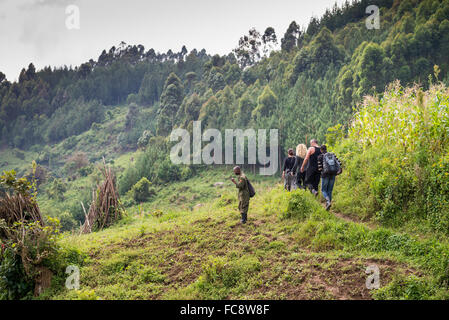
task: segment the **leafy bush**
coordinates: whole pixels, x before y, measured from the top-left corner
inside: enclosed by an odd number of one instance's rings
[[[0,259],[0,280],[0,295],[4,297],[16,299],[31,296],[34,286],[34,282],[38,276],[38,267],[46,267],[54,271],[55,261],[58,261],[57,256],[59,248],[57,241],[59,234],[59,220],[48,217],[49,226],[44,226],[39,222],[17,222],[12,226],[7,226],[2,219],[0,225],[1,229],[9,235],[1,246],[5,248]],[[20,277],[21,281],[17,281],[17,277]]]
[[[156,194],[155,189],[152,187],[152,183],[146,178],[144,177],[132,187],[130,192],[131,192],[133,199],[137,202],[143,202],[147,201],[150,197]]]
[[[379,289],[375,291],[373,296],[375,299],[386,300],[425,300],[430,298],[435,291],[432,287],[430,283],[424,279],[419,278],[415,276],[410,276],[406,277],[402,276],[403,277],[396,277],[386,286]]]
[[[291,192],[284,192],[280,188],[278,191],[267,196],[265,200],[266,202],[264,208],[267,212],[278,215],[282,219],[294,218],[299,220],[303,220],[311,216],[315,212],[323,209],[310,192],[300,189],[295,190]]]
[[[55,178],[47,190],[48,198],[53,199],[60,201],[64,201],[64,194],[67,190],[67,185],[60,179]]]
[[[58,217],[60,222],[61,227],[61,231],[69,231],[74,229],[78,226],[77,223],[77,222],[70,213],[70,212],[65,211]]]
[[[32,296],[32,292],[34,285],[32,279],[26,274],[19,256],[12,249],[6,248],[5,249],[3,243],[0,258],[0,300],[15,300]]]
[[[341,177],[337,178],[334,209],[355,214],[363,219],[375,218],[384,225],[401,226],[413,220],[424,222],[417,224],[424,228],[429,227],[438,232],[449,234],[449,158],[448,154],[449,130],[449,89],[441,84],[430,87],[427,92],[418,87],[401,88],[398,83],[394,83],[386,91],[382,99],[367,96],[364,103],[355,114],[346,139],[336,144],[335,151],[343,161],[345,168]]]
[[[159,182],[164,183],[180,180],[181,176],[181,171],[178,165],[173,164],[168,158],[161,163],[156,172],[156,177]]]
[[[58,219],[47,217],[44,222],[36,201],[37,194],[35,180],[31,183],[25,178],[16,178],[14,171],[5,173],[0,178],[0,186],[8,192],[1,200],[0,239],[1,248],[0,257],[0,299],[20,299],[32,297],[34,289],[36,294],[48,284],[40,283],[44,273],[57,276],[61,275],[65,261],[66,250],[62,250],[58,243],[60,235],[60,224]],[[33,161],[33,175],[37,166]],[[35,289],[36,284],[42,285]],[[10,192],[14,193],[11,197]],[[17,212],[19,207],[21,211]]]

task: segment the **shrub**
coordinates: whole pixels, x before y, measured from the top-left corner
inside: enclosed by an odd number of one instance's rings
[[[77,223],[77,222],[70,213],[70,212],[65,211],[58,217],[60,222],[61,227],[61,231],[69,231],[74,229],[78,226]]]
[[[78,172],[81,177],[86,177],[92,173],[94,169],[95,168],[91,165],[83,167],[79,169],[78,168]]]
[[[434,292],[433,288],[430,285],[426,280],[427,279],[422,279],[415,276],[410,276],[406,277],[402,276],[397,276],[386,286],[375,291],[373,295],[374,299],[385,300],[425,300],[430,298]]]
[[[81,168],[85,167],[89,165],[89,161],[85,152],[78,152],[71,156],[67,159],[67,160],[65,164],[65,170],[69,173],[67,174],[72,174]]]
[[[151,132],[147,130],[144,130],[140,138],[138,139],[137,144],[138,148],[143,149],[148,146],[149,141],[152,136]]]
[[[156,176],[157,180],[163,183],[171,182],[180,180],[181,176],[181,172],[179,167],[178,165],[174,165],[169,159],[165,159],[160,165],[156,173]]]
[[[7,248],[3,249],[3,243],[2,246],[2,250],[0,256],[0,300],[17,300],[28,296],[31,297],[33,288],[33,281],[26,274],[19,256],[11,249]]]
[[[156,194],[155,190],[152,186],[152,183],[146,178],[144,177],[131,188],[131,192],[133,199],[137,202],[143,202],[147,201],[150,197]]]
[[[311,216],[314,212],[318,210],[323,210],[319,204],[314,197],[309,191],[305,190],[298,190],[300,189],[288,193],[288,204],[286,210],[282,213],[282,218],[295,218],[301,220],[303,220]]]
[[[355,214],[362,218],[375,218],[385,226],[401,226],[414,219],[421,228],[429,228],[447,235],[449,231],[449,158],[448,154],[449,130],[449,89],[442,85],[431,86],[427,92],[418,87],[404,88],[395,83],[384,93],[382,100],[375,97],[366,97],[364,103],[355,114],[348,133],[348,138],[335,145],[335,151],[343,162],[344,168],[343,174],[336,180],[334,209]]]
[[[59,248],[57,241],[59,234],[59,223],[57,219],[53,219],[49,217],[47,226],[43,226],[39,221],[28,222],[22,221],[14,223],[12,226],[7,226],[2,219],[0,227],[8,236],[2,240],[2,254],[0,257],[0,296],[15,299],[29,297],[31,296],[36,282],[40,275],[39,273],[42,267],[55,272],[59,272],[58,260],[57,256]]]
[[[64,199],[64,194],[67,190],[67,185],[60,179],[55,178],[57,179],[54,179],[47,191],[47,194],[50,199],[54,199],[59,201],[63,201]]]

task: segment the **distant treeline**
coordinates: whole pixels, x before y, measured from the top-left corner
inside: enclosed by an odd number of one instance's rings
[[[340,7],[335,6],[319,18],[314,17],[304,30],[293,21],[280,39],[280,50],[276,50],[279,38],[270,26],[262,34],[253,28],[240,39],[234,51],[224,56],[209,56],[204,49],[188,51],[184,46],[180,52],[157,53],[152,49],[146,51],[142,45],[130,46],[123,43],[102,53],[97,61],[91,60],[73,69],[68,67],[36,71],[33,64],[22,70],[18,82],[10,83],[0,72],[0,140],[14,147],[27,148],[35,144],[54,143],[87,130],[94,124],[104,122],[107,109],[122,104],[132,105],[127,119],[131,127],[134,116],[144,109],[151,110],[148,128],[140,124],[134,139],[121,139],[136,146],[138,140],[144,145],[151,136],[166,136],[175,127],[190,128],[193,121],[200,119],[205,127],[226,128],[279,128],[283,148],[294,146],[312,136],[323,139],[328,128],[338,123],[345,125],[352,115],[353,109],[366,94],[380,94],[391,81],[399,79],[403,85],[419,82],[426,88],[431,81],[448,79],[449,55],[449,0],[408,0],[402,1],[380,0],[347,2]],[[380,29],[367,30],[365,23],[367,5],[377,5],[380,9]]]

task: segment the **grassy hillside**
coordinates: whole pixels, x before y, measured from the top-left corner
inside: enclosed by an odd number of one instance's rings
[[[58,282],[42,298],[67,299],[367,299],[448,299],[449,243],[445,223],[447,216],[444,205],[447,201],[446,187],[447,127],[449,92],[441,83],[424,92],[420,87],[404,88],[394,83],[381,100],[369,96],[357,111],[347,137],[338,126],[329,130],[326,141],[343,160],[344,174],[337,178],[334,208],[330,213],[324,210],[318,200],[305,191],[285,192],[276,177],[261,178],[248,173],[258,192],[251,202],[249,224],[244,226],[239,223],[236,190],[229,181],[230,168],[203,169],[187,180],[163,184],[149,201],[128,205],[128,216],[115,227],[88,235],[66,234],[61,241],[62,247],[83,257],[81,267],[81,291],[62,290]],[[366,289],[366,267],[376,265],[380,271],[381,289],[371,290]],[[427,199],[441,199],[433,205],[442,208],[437,211],[426,203]],[[115,165],[125,162],[123,156]]]
[[[27,176],[32,185],[6,174],[0,179],[0,193],[13,190],[39,206],[49,226],[60,222],[63,234],[59,236],[46,229],[51,254],[40,263],[54,272],[52,287],[38,298],[42,299],[449,299],[449,109],[448,68],[449,0],[401,1],[375,0],[381,9],[382,29],[370,30],[365,27],[365,0],[329,10],[320,20],[313,18],[305,31],[293,21],[281,40],[281,50],[256,57],[259,48],[245,52],[245,37],[231,55],[210,57],[204,50],[162,54],[136,46],[115,47],[76,69],[35,70],[32,64],[20,74],[19,82],[9,83],[0,72],[0,172],[15,170],[18,178]],[[229,180],[233,166],[173,165],[168,155],[173,144],[168,137],[173,128],[192,130],[192,122],[200,120],[206,128],[279,128],[279,150],[282,159],[286,149],[316,137],[343,161],[343,174],[337,178],[332,211],[328,212],[307,191],[283,192],[279,176],[263,177],[256,175],[256,166],[243,166],[258,192],[251,202],[248,225],[240,226],[236,191]],[[99,168],[104,160],[115,174],[117,189],[127,215],[110,228],[80,236],[78,226],[85,222],[85,211],[103,178]],[[33,281],[25,277],[16,243],[2,240],[0,272],[0,298],[31,298]],[[81,266],[81,290],[64,290],[66,265]],[[365,287],[367,266],[379,266],[381,289],[370,290]],[[30,240],[30,249],[39,246]],[[11,250],[4,254],[3,243]]]
[[[61,290],[61,283],[55,283],[53,289],[43,294],[42,299],[265,299],[305,299],[446,298],[448,293],[437,285],[441,274],[439,268],[449,253],[449,245],[429,240],[423,241],[411,236],[380,227],[364,225],[327,213],[307,191],[285,193],[280,186],[269,183],[255,183],[258,193],[251,203],[249,224],[243,226],[239,222],[235,189],[228,183],[219,190],[220,197],[192,210],[164,210],[162,216],[155,217],[150,210],[130,211],[130,216],[113,228],[87,235],[66,235],[62,241],[64,247],[71,248],[84,257],[81,269],[81,287],[79,291]],[[381,289],[372,291],[366,289],[366,267],[375,264],[380,268]],[[203,187],[210,185],[203,180]]]

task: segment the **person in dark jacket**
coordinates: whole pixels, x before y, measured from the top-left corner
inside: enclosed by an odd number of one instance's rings
[[[299,144],[296,148],[296,157],[295,164],[293,168],[293,173],[296,174],[296,180],[294,184],[294,189],[298,188],[303,189],[307,188],[306,187],[305,182],[305,172],[300,172],[300,169],[306,156],[307,152],[307,148],[305,144]]]
[[[318,170],[318,160],[317,162],[318,157],[321,153],[320,148],[316,139],[312,139],[310,142],[311,146],[308,150],[305,158],[301,167],[300,172],[305,172],[305,181],[306,185],[312,193],[316,196],[318,195],[318,188],[320,180],[320,173]],[[307,171],[305,169],[307,165]]]
[[[336,176],[341,173],[341,164],[340,160],[335,156],[335,158],[339,165],[340,169],[336,174],[325,173],[323,169],[323,162],[324,156],[327,152],[327,148],[325,144],[320,147],[321,153],[318,157],[318,169],[321,173],[321,190],[322,194],[326,201],[326,210],[330,210],[331,206],[332,198],[332,194]]]
[[[293,166],[294,168],[296,157],[295,159],[294,150],[290,148],[289,150],[288,148],[288,156],[284,161],[283,168],[282,177],[284,180],[284,188],[289,191],[291,191],[292,182],[294,181],[295,177],[295,175],[293,171]]]

